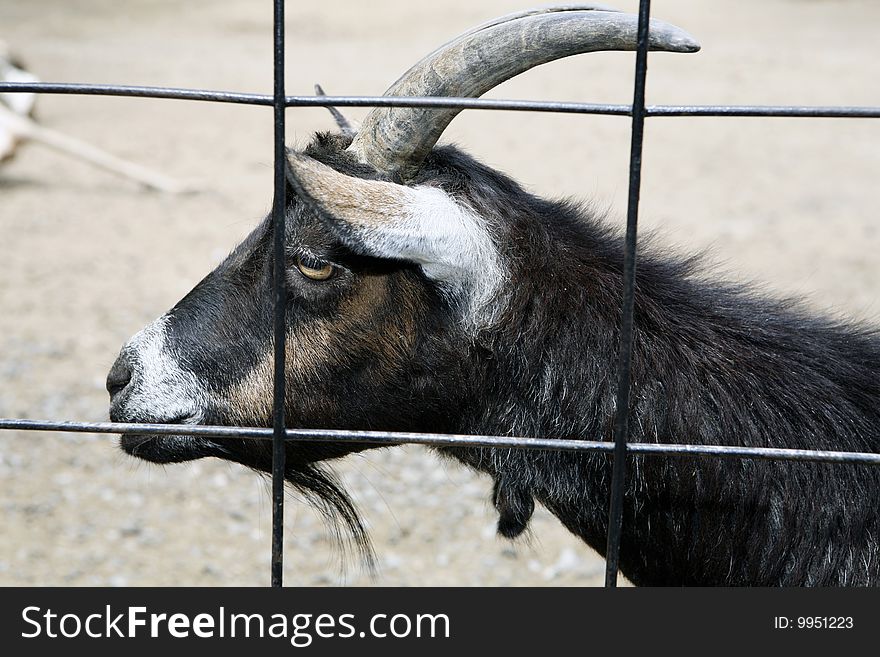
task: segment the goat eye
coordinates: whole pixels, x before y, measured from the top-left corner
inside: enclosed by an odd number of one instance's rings
[[[297,258],[296,265],[302,275],[312,280],[321,281],[327,280],[335,273],[336,269],[331,263],[307,256],[302,255]]]

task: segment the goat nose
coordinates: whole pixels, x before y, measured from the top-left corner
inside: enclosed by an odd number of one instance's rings
[[[124,355],[120,355],[111,368],[106,379],[106,388],[110,395],[112,401],[114,397],[125,389],[131,381],[132,377],[132,369],[129,361]]]

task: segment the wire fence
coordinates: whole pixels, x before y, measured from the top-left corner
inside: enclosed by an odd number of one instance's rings
[[[284,0],[273,0],[274,93],[270,95],[165,87],[64,83],[24,83],[0,82],[0,92],[116,96],[200,101],[273,107],[274,145],[273,255],[276,275],[273,279],[275,370],[272,428],[188,425],[186,434],[215,438],[269,440],[273,441],[272,496],[271,586],[282,586],[285,441],[332,441],[390,445],[411,444],[607,453],[614,459],[608,518],[605,585],[612,588],[617,584],[627,456],[703,457],[874,465],[880,467],[880,454],[872,453],[665,443],[629,443],[628,417],[633,331],[634,297],[644,121],[650,117],[701,117],[880,118],[880,107],[829,106],[677,105],[645,105],[645,90],[647,73],[650,0],[640,0],[633,105],[446,97],[342,96],[286,96],[284,85]],[[569,439],[286,428],[284,413],[285,383],[285,283],[283,273],[286,194],[285,167],[285,108],[286,107],[417,107],[614,115],[632,117],[627,220],[624,255],[624,282],[616,406],[619,411],[614,422],[613,442]],[[175,435],[180,433],[179,425],[156,424],[64,422],[0,418],[0,430]]]

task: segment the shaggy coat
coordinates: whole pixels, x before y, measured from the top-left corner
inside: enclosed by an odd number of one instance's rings
[[[589,207],[541,199],[456,148],[443,146],[432,151],[411,187],[430,186],[480,218],[494,248],[498,266],[475,304],[474,287],[433,275],[424,263],[380,256],[292,171],[288,215],[288,425],[299,426],[612,440],[622,287],[622,238]],[[681,259],[648,244],[641,248],[636,283],[630,441],[880,452],[880,340],[873,329],[808,313],[795,302],[769,299],[749,288],[706,279],[697,259]],[[620,567],[636,585],[875,585],[880,583],[880,467],[668,456],[630,456],[625,495]],[[162,319],[161,327],[131,341],[116,364],[111,415],[115,420],[271,426],[271,217]],[[612,466],[609,454],[449,447],[437,451],[492,476],[500,533],[511,538],[525,531],[536,502],[548,508],[572,532],[603,554]],[[368,540],[353,505],[320,463],[369,445],[291,442],[287,450],[287,478],[331,514],[338,515],[367,555]],[[128,436],[122,446],[131,453],[159,463],[215,455],[269,471],[270,446],[250,441],[215,442],[183,435],[176,437]],[[300,156],[356,181],[384,179],[346,150],[351,137],[322,134]],[[180,373],[162,383],[190,399],[185,409],[158,413],[143,372],[150,349],[171,355]],[[307,277],[326,263],[336,273],[324,281]]]

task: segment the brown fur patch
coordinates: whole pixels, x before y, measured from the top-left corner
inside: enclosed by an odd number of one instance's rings
[[[352,290],[340,304],[337,319],[315,318],[287,334],[286,365],[289,403],[298,408],[307,403],[327,414],[331,412],[332,400],[302,394],[304,390],[311,390],[317,382],[316,377],[325,376],[328,368],[345,366],[346,358],[370,356],[375,359],[375,380],[381,380],[384,375],[404,368],[412,354],[416,338],[417,288],[403,284],[396,292],[393,304],[389,303],[390,283],[388,276],[368,275],[358,279]],[[225,405],[234,423],[271,423],[274,390],[274,341],[271,341],[266,354],[250,372],[227,393]]]
[[[400,369],[414,350],[417,326],[416,317],[420,288],[411,284],[406,279],[398,278],[392,294],[390,278],[383,276],[365,276],[359,282],[357,292],[346,299],[340,308],[342,319],[347,326],[351,342],[362,352],[367,351],[376,357],[382,369]],[[384,308],[384,312],[376,312],[377,308]]]
[[[323,319],[316,319],[295,331],[289,331],[286,337],[285,367],[287,379],[291,384],[302,383],[314,375],[330,361],[336,329],[332,323]],[[271,340],[266,354],[244,378],[227,392],[226,406],[233,422],[252,422],[255,417],[263,424],[271,423],[274,392],[274,340]]]

